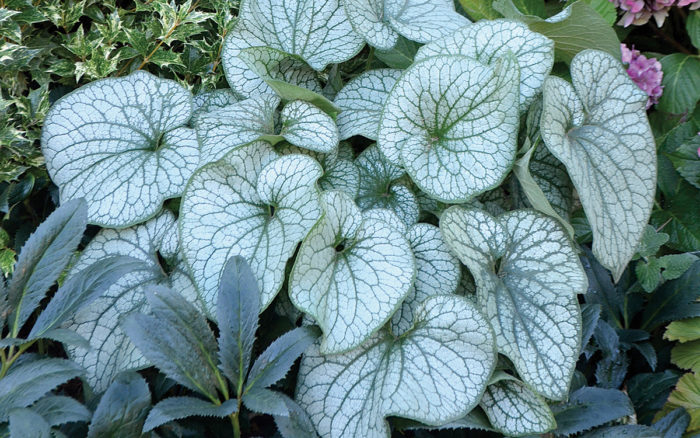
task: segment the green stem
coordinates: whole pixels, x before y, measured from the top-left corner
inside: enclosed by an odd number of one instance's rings
[[[677,50],[684,54],[693,55],[688,49],[678,42],[673,38],[667,35],[659,28],[652,24],[647,28],[651,28],[654,33],[658,36],[662,38],[666,43],[671,45]]]
[[[239,421],[238,416],[238,412],[237,412],[230,415],[231,420],[233,427],[234,434],[234,438],[239,438],[241,437],[241,433]]]
[[[35,343],[35,339],[20,346],[16,354],[13,355],[14,350],[14,346],[10,347],[10,350],[8,354],[7,359],[2,361],[2,365],[0,368],[0,380],[4,377],[11,366],[21,355]]]

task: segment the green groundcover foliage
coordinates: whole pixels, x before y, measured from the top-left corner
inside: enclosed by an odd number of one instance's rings
[[[700,14],[694,1],[580,0],[134,0],[0,0],[0,412],[0,438],[45,437],[466,437],[631,437],[690,438],[700,436],[700,134]]]

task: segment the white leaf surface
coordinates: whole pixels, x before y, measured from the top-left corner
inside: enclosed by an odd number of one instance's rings
[[[368,43],[379,50],[390,50],[396,45],[399,33],[411,40],[424,43],[443,37],[470,23],[468,19],[456,12],[453,3],[447,0],[344,0],[345,8],[348,17],[357,33],[363,36]]]
[[[344,352],[358,346],[379,329],[391,316],[408,293],[414,277],[414,261],[408,241],[397,229],[381,220],[369,217],[365,218],[360,210],[348,195],[339,191],[329,191],[322,194],[323,215],[302,243],[289,279],[289,297],[295,306],[315,319],[324,333],[320,348],[323,354]]]
[[[395,46],[398,40],[398,35],[385,19],[385,0],[343,0],[348,19],[357,33],[363,37],[371,46],[381,50],[389,50]]]
[[[374,219],[378,220],[383,221],[391,226],[404,235],[408,232],[408,227],[399,217],[394,211],[386,208],[371,208],[373,209],[365,210],[362,214],[364,219]]]
[[[191,125],[195,124],[197,118],[206,113],[211,112],[217,109],[223,108],[243,100],[237,93],[230,89],[219,89],[201,93],[194,96],[193,101],[193,112],[191,121]]]
[[[248,47],[244,40],[226,42],[224,53],[235,52],[235,59],[228,56],[222,57],[222,65],[230,67],[224,72],[232,71],[231,75],[227,74],[227,80],[232,87],[240,91],[244,95],[253,97],[263,93],[274,93],[274,89],[265,82],[279,81],[297,86],[315,92],[320,93],[322,89],[319,82],[318,73],[297,56],[266,46]],[[237,44],[242,47],[234,50]]]
[[[48,113],[42,133],[42,149],[51,179],[59,188],[61,201],[84,197],[88,205],[88,219],[90,223],[108,227],[125,227],[145,221],[159,212],[165,200],[180,196],[186,182],[198,165],[200,150],[195,131],[186,126],[192,114],[192,97],[188,91],[173,81],[158,78],[148,73],[139,71],[125,77],[99,80],[82,87],[58,100]]]
[[[329,153],[337,148],[339,141],[339,136],[338,129],[332,118],[320,109],[310,103],[304,101],[296,100],[286,104],[282,110],[280,115],[280,119],[282,127],[280,133],[287,141],[296,146],[323,153]]]
[[[415,258],[416,268],[416,274],[413,287],[399,309],[392,317],[392,334],[402,334],[411,328],[414,322],[414,314],[428,296],[440,294],[451,294],[455,292],[459,284],[461,267],[459,260],[453,255],[444,241],[438,227],[424,223],[419,223],[410,227],[406,234]]]
[[[321,214],[316,183],[322,172],[320,165],[311,157],[294,154],[280,157],[267,142],[255,142],[228,153],[222,160],[203,167],[194,174],[183,195],[179,223],[184,255],[209,312],[214,313],[220,276],[228,259],[236,254],[246,258],[257,279],[261,292],[261,309],[267,307],[279,291],[283,283],[285,266],[298,244],[316,222]]]
[[[569,210],[573,196],[570,180],[563,165],[543,145],[537,144],[529,149],[516,161],[513,172],[518,181],[520,189],[520,196],[523,204],[530,206],[536,210],[555,218],[564,226],[569,236],[574,238],[574,229],[568,222]]]
[[[428,298],[416,313],[416,326],[398,339],[383,332],[374,336],[358,348],[341,355],[322,355],[317,345],[312,346],[303,357],[299,373],[296,398],[309,415],[319,434],[324,437],[347,437],[384,438],[390,436],[390,428],[384,417],[395,416],[416,420],[429,425],[439,425],[465,416],[478,402],[493,370],[496,358],[492,331],[486,319],[466,299],[456,296],[441,295]]]
[[[404,72],[389,95],[383,110],[379,133],[378,144],[383,155],[393,164],[403,166],[419,188],[436,199],[446,202],[463,202],[501,183],[512,166],[515,157],[518,126],[518,67],[513,57],[506,57],[493,66],[487,66],[476,60],[462,56],[435,56],[417,63]]]
[[[405,37],[416,42],[425,43],[449,35],[462,27],[470,24],[469,20],[455,11],[453,0],[390,0],[385,2],[385,13],[392,28]]]
[[[179,255],[176,221],[172,213],[165,211],[143,224],[122,230],[104,229],[99,232],[81,253],[80,257],[69,273],[67,279],[93,263],[106,257],[121,255],[129,256],[147,262],[151,269],[136,271],[125,275],[104,292],[101,296],[79,311],[66,326],[89,341],[91,348],[86,349],[75,346],[66,346],[69,357],[85,369],[87,381],[95,391],[100,392],[106,389],[114,377],[122,371],[141,368],[149,364],[120,328],[121,318],[133,312],[146,312],[147,306],[144,289],[149,286],[161,284],[172,288],[201,309],[203,305]],[[158,255],[164,259],[169,266],[161,266]]]
[[[304,70],[303,63],[316,70],[323,70],[328,64],[346,61],[358,53],[364,45],[364,41],[353,29],[345,14],[344,10],[337,0],[243,0],[240,6],[238,20],[227,37],[222,55],[223,64],[227,79],[232,88],[247,96],[251,96],[258,92],[270,91],[262,81],[239,56],[241,50],[252,47],[268,47],[297,57],[296,65],[290,65],[295,61],[288,61],[286,65],[275,67],[271,69],[278,72],[286,72]],[[295,75],[287,73],[287,77]]]
[[[374,145],[364,150],[354,162],[358,168],[360,177],[360,189],[356,200],[359,207],[364,210],[375,208],[386,208],[395,212],[405,225],[409,226],[417,222],[419,214],[419,208],[417,198],[405,182],[397,181],[405,175],[404,170],[388,162],[381,154],[378,148]]]
[[[365,72],[349,81],[338,93],[333,102],[343,111],[338,115],[337,122],[341,139],[346,139],[355,135],[360,135],[376,141],[378,133],[381,113],[389,93],[401,74],[401,70],[391,69],[378,69]]]
[[[488,386],[482,398],[480,405],[488,417],[491,424],[495,429],[510,437],[540,434],[550,431],[556,427],[556,422],[552,412],[543,398],[526,387],[523,383],[516,380],[501,380]]]
[[[252,94],[271,93],[276,94],[285,101],[302,100],[311,103],[333,117],[336,117],[339,110],[324,94],[324,90],[318,81],[320,74],[313,70],[297,57],[289,55],[284,52],[267,47],[249,47],[239,52],[238,58],[245,63],[257,79],[262,79],[266,84],[265,88],[257,91]]]
[[[509,212],[495,218],[483,211],[454,206],[444,212],[440,220],[440,226],[444,239],[463,263],[467,266],[475,279],[478,301],[493,326],[499,351],[512,361],[522,379],[536,391],[550,399],[562,399],[568,392],[568,386],[578,357],[581,327],[581,317],[577,297],[577,293],[585,293],[587,286],[586,276],[571,243],[563,229],[555,219],[533,211],[523,210]]]
[[[337,190],[344,191],[354,199],[357,195],[359,191],[359,171],[352,158],[352,151],[351,146],[345,143],[340,143],[338,149],[326,154],[309,150],[286,144],[279,148],[279,151],[284,154],[296,153],[310,156],[318,161],[321,165],[323,169],[323,175],[319,178],[318,184],[322,191]],[[345,152],[349,150],[349,155]]]
[[[236,148],[251,142],[265,135],[275,135],[275,111],[280,102],[279,97],[269,94],[262,94],[224,107],[218,108],[197,117],[195,124],[195,129],[200,140],[202,147],[200,166],[220,159],[228,152]]]
[[[573,86],[562,79],[551,77],[545,81],[543,110],[540,125],[542,138],[549,149],[566,167],[579,196],[593,233],[593,253],[603,266],[611,270],[617,282],[635,251],[649,217],[653,203],[656,183],[656,153],[654,139],[646,115],[645,106],[647,97],[630,79],[618,61],[602,51],[585,50],[575,56],[570,66]]]
[[[571,209],[573,202],[572,184],[570,179],[563,164],[553,156],[549,150],[544,145],[540,144],[536,148],[530,160],[529,165],[530,172],[532,177],[541,188],[546,197],[557,214],[565,220],[569,219]]]
[[[526,109],[541,90],[544,80],[550,72],[554,61],[554,42],[541,34],[529,30],[525,23],[510,20],[500,19],[498,20],[484,20],[462,28],[444,38],[432,42],[422,47],[416,55],[415,61],[438,55],[461,55],[470,57],[488,65],[493,63],[499,58],[512,54],[516,59],[520,70],[519,105],[521,112]]]

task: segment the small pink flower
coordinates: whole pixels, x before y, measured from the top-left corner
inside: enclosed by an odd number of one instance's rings
[[[690,10],[691,8],[691,10],[700,8],[700,3],[698,3],[698,0],[678,0],[677,6],[680,7],[691,5]]]
[[[700,8],[700,0],[608,0],[625,13],[617,23],[626,27],[632,24],[639,25],[645,24],[653,17],[659,27],[662,26],[672,6],[682,7],[691,5],[690,9],[696,9]]]
[[[646,106],[647,109],[658,102],[659,97],[663,94],[663,86],[661,85],[663,74],[660,62],[655,58],[648,59],[637,50],[628,48],[624,42],[621,46],[622,62],[628,64],[627,73],[637,86],[645,92],[649,97]]]

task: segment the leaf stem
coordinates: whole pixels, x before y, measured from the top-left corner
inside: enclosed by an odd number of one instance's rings
[[[685,54],[692,55],[692,53],[685,47],[674,39],[665,34],[663,31],[652,24],[647,27],[651,28],[654,33],[659,36],[679,51]]]
[[[2,365],[0,368],[0,380],[4,377],[11,366],[20,356],[36,342],[36,340],[32,340],[21,345],[18,349],[14,355],[14,346],[11,346],[8,354],[6,360],[4,357],[2,361]]]
[[[661,226],[659,226],[656,230],[657,233],[663,229],[668,223],[670,223],[673,218],[669,218],[668,220],[664,222]]]
[[[173,24],[164,37],[160,38],[154,49],[145,57],[137,69],[137,70],[141,70],[149,61],[155,54],[164,42],[164,40],[168,39],[176,29],[181,23],[179,16]],[[192,4],[188,10],[187,15],[193,11],[197,7],[199,0]]]
[[[228,32],[228,28],[224,28],[224,29],[221,36],[221,40],[222,40],[219,46],[216,59],[214,61],[212,69],[212,73],[215,73],[218,66],[220,64],[221,54],[224,44],[226,36]]]
[[[230,416],[233,428],[234,436],[234,438],[239,438],[241,437],[241,433],[239,421],[238,416],[238,412],[236,412],[230,415]]]

